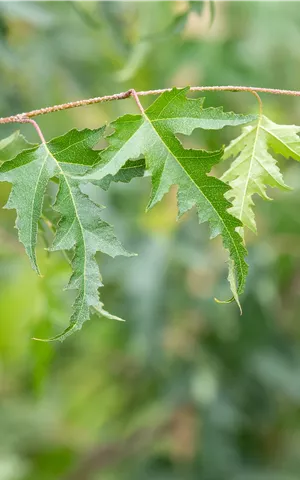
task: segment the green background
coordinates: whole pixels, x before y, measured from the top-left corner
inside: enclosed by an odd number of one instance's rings
[[[98,257],[105,286],[100,293],[107,310],[128,320],[124,323],[93,317],[82,330],[62,344],[47,344],[31,341],[31,336],[48,337],[62,330],[68,324],[73,296],[62,290],[71,272],[61,253],[48,255],[41,236],[38,254],[44,276],[40,279],[31,269],[14,228],[15,211],[0,211],[0,480],[300,480],[300,196],[299,165],[280,159],[286,182],[295,188],[291,193],[270,192],[276,200],[266,203],[255,197],[259,236],[248,235],[250,273],[245,294],[241,297],[243,316],[235,305],[217,305],[212,297],[227,298],[226,259],[219,238],[210,242],[207,225],[198,225],[194,210],[177,223],[175,188],[152,212],[144,213],[150,190],[149,179],[136,179],[128,185],[116,184],[107,192],[102,192],[100,200],[106,205],[105,219],[113,223],[126,248],[140,255],[133,258]],[[58,103],[119,92],[132,88],[140,90],[189,85],[248,85],[299,90],[300,66],[300,8],[298,2],[73,2],[0,2],[0,113],[4,116]],[[47,139],[73,128],[97,127],[125,113],[137,111],[132,98],[48,115],[37,119]],[[300,123],[300,98],[262,95],[265,114],[278,123]],[[224,105],[224,109],[242,113],[257,113],[255,97],[246,93],[212,93],[206,95],[206,106]],[[219,132],[195,132],[184,145],[214,149],[229,142],[241,130],[227,128]],[[28,124],[20,129],[30,140],[36,141],[35,131]],[[10,186],[1,183],[0,204],[5,205]],[[13,125],[1,126],[1,138],[14,131]],[[141,102],[147,107],[152,98],[144,97]]]

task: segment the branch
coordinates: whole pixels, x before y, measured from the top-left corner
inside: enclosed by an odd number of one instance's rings
[[[30,111],[25,113],[0,118],[0,124],[3,124],[15,122],[19,122],[23,123],[25,118],[29,118],[54,112],[84,106],[115,100],[120,100],[132,97],[134,98],[141,112],[143,113],[143,109],[139,101],[139,96],[156,95],[173,90],[170,88],[163,89],[151,90],[137,92],[133,89],[116,94],[80,100]],[[220,91],[243,92],[249,92],[254,94],[258,92],[279,95],[296,96],[300,96],[300,91],[286,90],[258,87],[236,86],[197,86],[189,88],[192,91],[197,91],[201,92],[208,91]]]

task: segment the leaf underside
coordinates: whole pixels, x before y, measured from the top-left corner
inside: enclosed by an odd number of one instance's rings
[[[226,198],[232,201],[232,206],[229,211],[242,222],[242,224],[256,233],[256,226],[253,208],[253,195],[257,194],[266,200],[271,200],[267,193],[267,186],[284,190],[290,189],[285,183],[275,158],[271,155],[270,150],[287,158],[291,157],[299,161],[300,159],[300,140],[297,134],[300,130],[300,127],[292,125],[285,126],[277,125],[264,116],[256,123],[245,127],[241,135],[232,141],[225,151],[223,159],[225,160],[231,157],[235,158],[231,166],[224,174],[221,179],[230,185],[231,189],[226,194]],[[239,231],[243,236],[243,228]]]

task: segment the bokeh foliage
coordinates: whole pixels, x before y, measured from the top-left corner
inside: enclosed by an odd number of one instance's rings
[[[234,305],[223,306],[213,303],[212,296],[227,297],[225,258],[218,239],[208,243],[208,226],[198,225],[195,211],[176,223],[175,189],[154,211],[144,214],[150,187],[148,179],[137,179],[128,186],[117,184],[102,194],[106,208],[105,219],[114,224],[126,248],[139,253],[134,259],[99,257],[106,286],[101,293],[108,308],[128,321],[124,323],[94,318],[81,331],[62,344],[41,344],[30,340],[31,336],[46,337],[67,326],[72,300],[62,289],[71,271],[60,253],[48,255],[41,235],[38,255],[45,277],[39,278],[32,270],[14,231],[15,212],[0,210],[0,480],[154,480],[298,480],[300,468],[300,331],[299,166],[285,161],[285,181],[295,189],[290,193],[276,193],[274,202],[264,204],[256,198],[259,238],[249,234],[251,272],[247,289],[242,298],[243,317]],[[188,2],[0,2],[0,107],[2,116],[57,103],[127,90],[161,88],[169,86],[235,84],[297,89],[300,72],[300,12],[297,2],[216,2],[213,23],[211,3]],[[126,112],[137,113],[132,99],[43,116],[38,120],[47,138],[61,134],[68,128],[96,127]],[[276,122],[300,124],[300,101],[292,98],[263,96],[265,113]],[[238,93],[207,94],[207,105],[224,105],[225,110],[256,114],[257,106],[251,95]],[[186,146],[215,148],[233,138],[235,131],[225,129],[219,132],[197,132],[185,140]],[[1,184],[1,206],[6,202],[9,186]],[[28,125],[21,128],[33,142],[36,135]],[[2,137],[13,130],[12,126],[2,127]],[[143,98],[144,106],[152,100]]]

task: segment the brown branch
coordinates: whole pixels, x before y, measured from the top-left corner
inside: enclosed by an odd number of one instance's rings
[[[172,90],[171,88],[161,89],[136,92],[132,89],[116,94],[99,97],[90,98],[48,107],[34,110],[24,113],[0,118],[0,124],[16,122],[20,122],[20,119],[28,118],[63,110],[100,103],[108,101],[125,99],[130,97],[134,98],[140,110],[143,111],[143,110],[138,97],[143,96],[160,94]],[[201,92],[208,91],[220,91],[243,92],[249,92],[254,94],[258,92],[279,95],[300,96],[300,91],[274,89],[259,87],[235,86],[198,86],[189,88],[192,91],[197,91]]]

